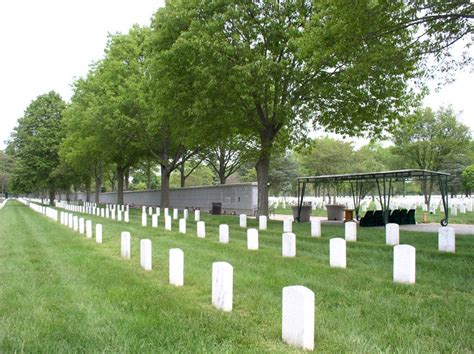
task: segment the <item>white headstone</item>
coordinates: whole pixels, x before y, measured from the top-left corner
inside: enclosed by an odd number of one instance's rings
[[[247,215],[245,214],[240,214],[239,217],[239,223],[240,227],[245,228],[247,227]]]
[[[283,341],[293,346],[312,351],[314,347],[315,305],[315,295],[313,291],[303,286],[289,286],[283,288],[282,295],[282,337]]]
[[[150,206],[148,209],[148,213],[149,215],[153,215],[153,208]]]
[[[282,238],[282,256],[285,257],[295,257],[296,255],[296,235],[293,233],[283,233]]]
[[[357,239],[357,226],[356,222],[350,221],[345,223],[345,240],[349,242],[355,242]]]
[[[258,250],[259,246],[259,237],[258,230],[256,229],[250,228],[252,229],[247,229],[247,248],[250,250]]]
[[[164,208],[164,215],[167,216],[169,215],[169,208],[165,207],[167,208]]]
[[[141,239],[140,244],[140,263],[141,267],[145,270],[151,270],[152,268],[152,245],[151,240],[147,239]]]
[[[200,210],[195,210],[194,221],[200,221]]]
[[[203,221],[198,221],[197,224],[197,237],[201,238],[205,238],[205,222]]]
[[[451,208],[451,216],[457,216],[457,208],[453,205]]]
[[[159,217],[161,215],[161,211],[160,207],[156,207],[156,213]]]
[[[103,219],[105,216],[105,210],[106,209],[102,208],[100,210],[100,215]]]
[[[79,233],[81,234],[85,234],[85,222],[84,218],[80,217],[82,218],[79,218]]]
[[[96,236],[96,243],[102,243],[102,224],[96,224],[95,232]]]
[[[64,225],[64,212],[61,211],[60,214],[60,221],[61,225]]]
[[[127,223],[129,223],[129,210],[126,210],[124,213],[124,221]]]
[[[330,267],[346,268],[346,242],[344,239],[340,238],[334,238],[330,239]]]
[[[108,208],[108,206],[105,210],[105,217],[108,218],[110,217],[110,212]]]
[[[152,226],[153,228],[157,228],[158,226],[158,216],[157,214],[153,214],[152,217]]]
[[[259,218],[259,230],[267,230],[267,216],[265,215],[260,215]]]
[[[449,227],[440,227],[438,230],[438,247],[439,251],[444,252],[448,252],[455,253],[455,231],[453,228]]]
[[[321,224],[320,219],[313,219],[315,220],[311,220],[311,236],[314,237],[321,237]]]
[[[74,226],[73,227],[74,222],[74,220],[73,222],[74,218],[72,213],[69,213],[68,218],[68,225],[72,230]]]
[[[172,230],[172,220],[170,215],[166,215],[165,213],[165,230],[170,231]]]
[[[117,212],[117,221],[122,221],[122,211],[118,209]]]
[[[399,225],[395,223],[387,223],[385,227],[386,237],[386,244],[389,245],[394,246],[399,244]]]
[[[226,262],[214,262],[212,265],[212,304],[218,309],[225,311],[232,311],[233,299],[233,269],[232,265]]]
[[[292,223],[293,223],[291,219],[285,219],[283,222],[283,233],[291,233],[292,231]]]
[[[183,219],[179,219],[179,233],[185,234],[186,232],[186,219],[182,218]]]
[[[459,206],[459,212],[462,214],[466,214],[466,207],[464,203],[461,203]]]
[[[146,227],[147,225],[147,215],[146,213],[142,213],[142,227]]]
[[[76,231],[77,232],[79,228],[79,225],[78,216],[74,216],[73,219],[73,231]]]
[[[394,282],[406,284],[414,284],[416,277],[416,251],[414,247],[409,245],[398,245],[394,247],[393,279]]]
[[[169,250],[169,283],[176,286],[184,286],[184,254],[182,250],[178,248],[174,248]],[[185,220],[184,218],[180,220]]]
[[[130,248],[131,240],[131,236],[129,232],[125,232],[125,231],[121,233],[121,257],[126,259],[130,259],[131,252]]]
[[[176,220],[178,219],[178,209],[174,208],[173,211],[173,219]]]
[[[229,241],[229,226],[226,224],[220,224],[219,227],[219,242],[222,243],[228,243]]]
[[[186,221],[188,219],[189,213],[188,209],[184,209],[183,212],[183,217]]]
[[[142,214],[145,213],[146,213],[146,206],[142,206]]]
[[[86,225],[85,223],[86,229],[86,237],[88,238],[92,238],[93,234],[92,236],[92,221],[90,220],[86,220]]]

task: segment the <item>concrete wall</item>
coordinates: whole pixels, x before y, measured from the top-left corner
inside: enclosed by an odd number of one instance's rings
[[[170,207],[182,209],[185,208],[198,208],[204,211],[211,210],[213,202],[218,203],[222,203],[222,213],[244,213],[252,216],[257,209],[258,192],[257,194],[257,183],[243,183],[241,184],[231,184],[211,186],[193,187],[189,187],[170,189]],[[143,205],[152,206],[159,206],[160,202],[160,191],[151,190],[149,191],[124,191],[124,203],[139,206]],[[100,202],[115,204],[117,200],[117,192],[100,193]],[[77,200],[72,194],[70,198],[80,201],[86,201],[85,193],[77,193]],[[94,194],[91,194],[91,201],[94,201]]]

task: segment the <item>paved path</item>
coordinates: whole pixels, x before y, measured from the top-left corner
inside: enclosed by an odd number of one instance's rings
[[[440,226],[440,223],[426,223],[428,224],[406,225],[401,225],[399,230],[422,232],[432,232],[437,233]],[[450,224],[447,226],[454,228],[456,234],[465,234],[474,235],[474,225],[460,224]],[[342,224],[342,221],[328,221],[326,217],[311,216],[311,219],[320,219],[322,224]],[[271,215],[270,218],[272,220],[278,220],[293,219],[292,215],[277,214],[275,215]]]

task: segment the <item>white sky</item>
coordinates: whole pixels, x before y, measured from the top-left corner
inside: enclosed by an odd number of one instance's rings
[[[55,90],[67,101],[72,95],[71,85],[75,78],[83,76],[87,73],[90,64],[102,57],[108,33],[125,32],[134,24],[148,25],[151,17],[158,7],[163,6],[164,0],[68,0],[5,0],[0,3],[0,150],[5,148],[5,142],[29,103],[39,95]],[[458,74],[455,82],[443,88],[440,92],[429,94],[424,103],[434,108],[444,105],[452,104],[456,111],[462,111],[459,118],[474,131],[474,73],[463,72]]]

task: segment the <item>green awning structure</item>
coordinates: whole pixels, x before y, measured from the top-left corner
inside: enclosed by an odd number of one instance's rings
[[[408,169],[404,170],[385,171],[347,174],[300,177],[297,179],[298,183],[298,215],[296,220],[300,221],[301,212],[306,186],[309,183],[315,186],[322,184],[340,184],[344,183],[349,185],[351,192],[357,217],[359,217],[359,209],[361,201],[369,190],[376,186],[379,196],[385,224],[388,223],[390,199],[393,193],[393,183],[400,181],[429,181],[438,184],[442,199],[444,210],[444,219],[441,220],[441,225],[446,226],[448,223],[448,179],[450,174],[446,173],[419,169]]]

